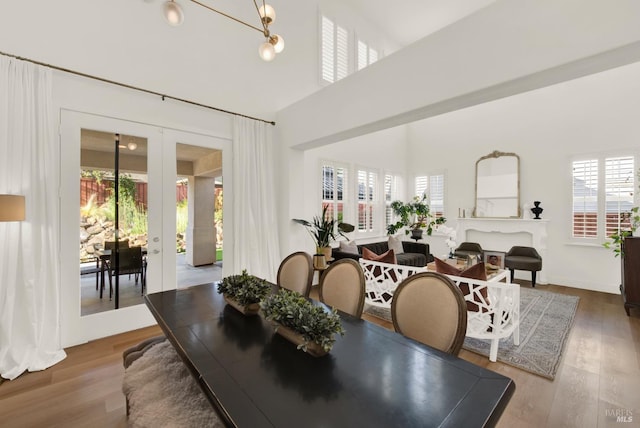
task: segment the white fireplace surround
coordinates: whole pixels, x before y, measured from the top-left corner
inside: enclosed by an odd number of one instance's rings
[[[543,268],[538,274],[538,278],[536,282],[542,284],[547,284],[547,279],[544,267],[547,253],[547,229],[548,219],[529,219],[475,218],[457,218],[457,238],[458,242],[463,242],[468,240],[467,236],[469,231],[476,231],[486,233],[510,234],[525,233],[531,235],[531,246],[535,248],[541,256],[543,260]]]

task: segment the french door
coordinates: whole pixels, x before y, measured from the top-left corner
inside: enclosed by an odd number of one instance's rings
[[[227,140],[107,117],[63,110],[61,116],[61,247],[60,256],[62,340],[64,347],[154,324],[154,319],[142,301],[142,295],[176,288],[176,185],[180,163],[180,147],[186,145],[194,151],[206,149],[220,152],[220,175],[224,160],[230,163],[230,144]],[[135,269],[123,274],[119,271],[126,262],[122,257],[126,250],[121,250],[117,265],[109,247],[142,247],[144,268],[141,276]]]

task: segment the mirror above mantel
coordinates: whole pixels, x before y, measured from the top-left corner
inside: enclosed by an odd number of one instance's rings
[[[480,158],[476,163],[476,181],[475,204],[473,216],[481,218],[517,218],[521,216],[519,187],[520,189],[519,168],[520,160],[518,154],[495,151]]]

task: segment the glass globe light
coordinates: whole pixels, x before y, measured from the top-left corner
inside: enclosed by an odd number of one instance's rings
[[[134,142],[130,142],[127,144],[127,148],[132,151],[137,149],[137,144]]]
[[[276,53],[273,45],[267,41],[267,42],[262,43],[259,48],[259,54],[260,56],[263,60],[268,62],[274,59]]]
[[[274,47],[275,53],[280,53],[283,51],[285,43],[283,37],[277,34],[273,34],[270,38],[270,42]]]
[[[267,4],[263,6],[260,6],[259,10],[259,14],[262,20],[269,24],[273,23],[276,19],[276,15],[275,11],[272,6],[271,6]]]
[[[182,9],[180,5],[172,0],[164,2],[163,9],[163,13],[166,20],[171,26],[178,26],[182,24],[184,19],[184,14]]]

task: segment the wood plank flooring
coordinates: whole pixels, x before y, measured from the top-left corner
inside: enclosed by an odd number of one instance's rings
[[[551,381],[498,362],[492,363],[485,357],[463,350],[460,357],[514,379],[516,391],[498,425],[503,428],[520,427],[640,427],[640,311],[634,310],[631,317],[626,317],[620,296],[551,285],[536,285],[539,289],[580,296],[580,301],[572,330],[555,380]],[[0,426],[8,428],[32,427],[127,427],[124,396],[121,391],[123,372],[121,355],[123,350],[147,338],[161,334],[160,328],[156,326],[110,337],[67,349],[68,358],[55,366],[42,372],[27,373],[12,381],[0,383]],[[391,324],[374,317],[364,316],[369,320],[391,329]],[[617,422],[617,416],[632,417],[632,422]],[[518,281],[525,287],[530,286],[526,281]]]

